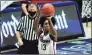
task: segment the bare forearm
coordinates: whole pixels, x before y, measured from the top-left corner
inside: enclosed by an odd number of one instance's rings
[[[38,23],[37,18],[34,22],[34,29],[35,31],[38,27]]]
[[[17,31],[16,35],[18,42],[23,40],[21,38],[20,36],[20,33],[21,32]]]
[[[57,37],[57,33],[56,30],[55,30],[53,25],[51,19],[48,20],[50,25],[50,30],[51,34],[55,37]]]
[[[40,12],[38,10],[38,14],[36,20],[34,22],[34,30],[38,36],[39,34],[39,24],[40,16]]]
[[[25,14],[28,15],[28,12],[26,6],[28,5],[24,3],[22,5],[22,9]]]
[[[35,18],[34,24],[34,28],[37,29],[38,27],[39,22],[40,18],[40,13],[38,9],[38,12],[36,20]]]

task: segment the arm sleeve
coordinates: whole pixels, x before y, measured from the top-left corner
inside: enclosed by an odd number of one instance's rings
[[[19,23],[16,30],[21,32],[23,28],[23,24],[24,18],[23,16]]]

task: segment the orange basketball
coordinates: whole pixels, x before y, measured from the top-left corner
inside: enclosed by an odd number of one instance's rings
[[[46,5],[45,3],[41,9],[43,15],[45,16],[49,16],[54,15],[55,11],[55,9],[53,5],[49,3],[46,3]]]

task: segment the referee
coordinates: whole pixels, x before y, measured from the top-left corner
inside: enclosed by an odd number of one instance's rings
[[[33,23],[35,18],[37,18],[37,6],[34,4],[29,4],[27,10],[28,8],[28,11],[29,15],[27,15],[23,16],[17,28],[17,33],[16,34],[19,46],[18,53],[19,54],[38,54],[38,46],[37,48],[38,44],[38,40],[36,39],[38,39],[33,30]],[[23,34],[23,36],[21,36],[20,32],[24,33]]]

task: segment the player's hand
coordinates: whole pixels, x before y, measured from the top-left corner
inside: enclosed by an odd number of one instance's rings
[[[37,13],[38,17],[40,17],[41,11],[41,5],[38,5],[38,8]]]
[[[41,9],[41,5],[38,5],[38,11],[42,10]]]
[[[49,20],[52,20],[50,19],[54,16],[49,16],[51,17],[45,17]]]
[[[18,40],[18,45],[21,46],[23,45],[23,41],[21,39],[19,42]]]

